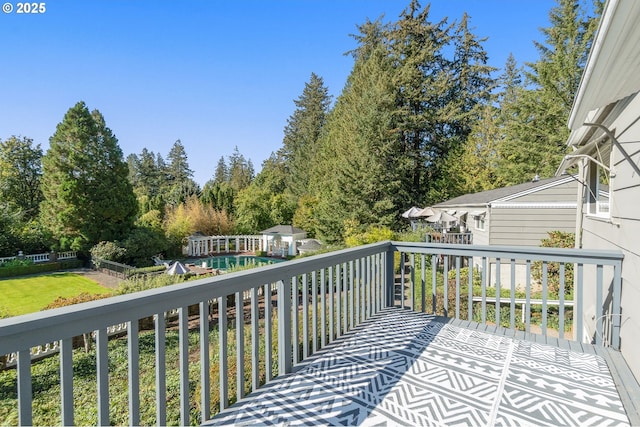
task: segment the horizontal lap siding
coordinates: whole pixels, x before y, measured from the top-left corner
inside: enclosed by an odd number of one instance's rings
[[[557,185],[553,187],[542,190],[513,199],[509,200],[510,202],[525,203],[575,203],[577,199],[577,181],[572,180],[566,183]]]
[[[617,149],[613,152],[612,163],[614,175],[610,183],[612,191],[611,202],[611,219],[601,219],[585,216],[582,242],[585,249],[618,249],[624,253],[622,273],[622,312],[620,336],[622,353],[638,381],[640,381],[640,323],[640,251],[640,177]],[[640,111],[640,96],[635,96],[624,111],[612,122],[607,124],[608,128],[614,130],[618,140],[637,166],[640,165],[640,123],[637,119]],[[592,278],[585,276],[586,296],[590,288]],[[592,323],[587,324],[592,327]]]
[[[548,232],[557,230],[565,232],[575,232],[575,224],[576,212],[575,208],[494,208],[491,212],[491,232],[490,245],[513,245],[540,246],[541,239],[548,237]]]

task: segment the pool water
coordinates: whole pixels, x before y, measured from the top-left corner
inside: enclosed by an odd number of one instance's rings
[[[206,266],[213,269],[226,270],[231,269],[237,266],[251,266],[258,267],[284,261],[284,260],[263,257],[251,256],[245,256],[241,255],[239,256],[219,256],[213,257],[199,261],[198,264],[202,265],[206,263]]]

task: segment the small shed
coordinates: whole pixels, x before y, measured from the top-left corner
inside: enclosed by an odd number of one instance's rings
[[[291,225],[278,225],[262,231],[260,233],[263,237],[263,246],[269,255],[282,256],[295,256],[297,253],[297,242],[306,238],[306,233],[304,230],[294,227]]]
[[[322,248],[322,244],[319,240],[315,239],[305,239],[300,241],[300,245],[298,248],[298,252],[301,254],[309,253],[317,251],[321,249]]]

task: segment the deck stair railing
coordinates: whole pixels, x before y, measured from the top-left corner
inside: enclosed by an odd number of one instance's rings
[[[126,341],[128,408],[118,408],[128,418],[119,422],[134,425],[149,423],[167,425],[167,335],[177,333],[179,356],[169,364],[177,364],[179,373],[179,421],[181,425],[206,421],[216,412],[277,376],[290,372],[295,365],[387,307],[394,306],[483,322],[502,322],[501,306],[509,307],[509,321],[514,327],[517,283],[515,272],[505,283],[501,269],[508,266],[513,273],[520,264],[529,273],[536,262],[542,263],[541,300],[541,334],[547,335],[549,276],[555,261],[563,273],[575,264],[575,280],[572,306],[560,296],[559,310],[572,309],[574,329],[581,330],[585,295],[595,298],[598,307],[596,344],[618,347],[622,253],[616,252],[393,242],[382,242],[161,288],[0,320],[0,354],[17,353],[17,411],[20,424],[74,424],[74,376],[74,360],[79,350],[73,349],[73,337],[88,333],[95,335],[95,367],[97,424],[107,425],[112,422],[111,394],[121,391],[109,389],[109,327],[126,323],[125,338],[117,338]],[[49,342],[59,342],[60,420],[34,419],[31,348]],[[155,388],[141,388],[140,338],[143,332],[153,335]],[[156,408],[153,420],[141,419],[141,392],[153,394]],[[463,257],[476,270],[465,279],[472,285],[477,275],[481,276],[480,288],[471,286],[464,291]],[[595,289],[584,287],[583,280],[592,269],[596,278]],[[535,302],[531,292],[535,284],[530,280],[524,284],[530,308]],[[189,379],[189,367],[198,359],[199,380]],[[509,297],[489,296],[492,285],[496,290],[509,289]],[[169,329],[165,314],[174,310],[179,313]],[[463,300],[480,296],[481,300],[464,308]],[[219,407],[212,408],[212,391],[219,395]],[[143,319],[151,319],[150,332],[144,332]],[[193,348],[193,335],[197,336],[197,352]],[[234,369],[230,369],[229,358],[235,358]],[[489,307],[495,307],[496,317],[492,318]],[[218,377],[212,378],[212,372],[219,372]]]

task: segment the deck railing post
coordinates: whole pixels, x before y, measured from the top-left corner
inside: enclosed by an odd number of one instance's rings
[[[612,336],[610,344],[614,350],[620,350],[620,338],[621,316],[621,300],[622,280],[621,276],[622,262],[620,261],[614,264],[614,272],[612,296],[613,296],[612,307]]]
[[[384,302],[384,307],[390,307],[394,305],[394,286],[395,282],[394,265],[394,251],[391,245],[385,254],[385,258],[386,256],[384,268],[385,270],[383,277],[385,278],[386,300]]]

